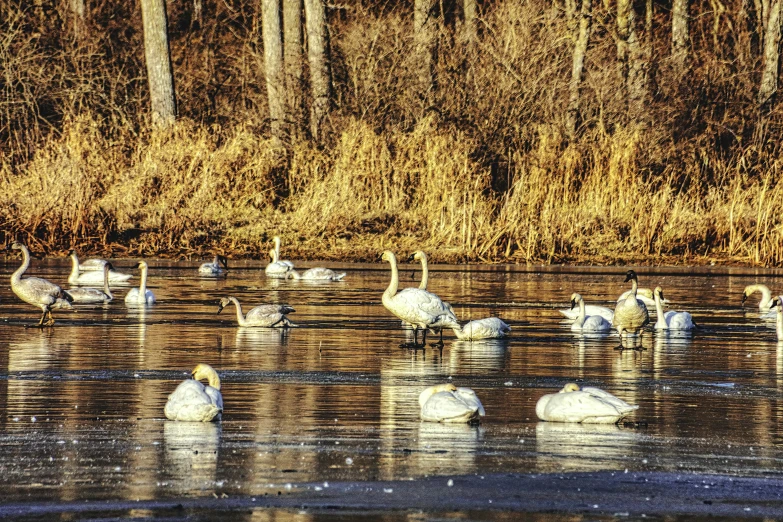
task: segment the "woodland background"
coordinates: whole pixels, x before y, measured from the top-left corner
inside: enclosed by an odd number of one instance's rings
[[[175,103],[171,115],[154,108],[155,88],[148,75],[142,7],[153,0],[118,2],[103,0],[0,0],[0,243],[18,239],[48,253],[70,249],[124,255],[200,256],[219,252],[234,257],[265,257],[272,235],[282,235],[286,257],[351,260],[374,259],[382,249],[425,249],[435,261],[721,263],[776,265],[783,263],[783,185],[780,178],[782,112],[777,98],[781,0],[640,1],[618,0],[354,1],[339,4],[296,0],[301,41],[288,39],[290,0],[172,0],[165,3]],[[311,38],[309,19],[314,5],[324,16],[323,33]]]

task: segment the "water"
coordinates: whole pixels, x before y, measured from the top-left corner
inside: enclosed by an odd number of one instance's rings
[[[513,327],[510,340],[463,343],[447,332],[445,348],[413,351],[398,347],[407,338],[399,322],[379,304],[390,274],[386,265],[342,265],[349,275],[340,283],[269,280],[256,262],[234,262],[226,279],[201,278],[196,274],[197,263],[150,261],[150,285],[159,302],[145,309],[130,309],[122,302],[127,287],[115,286],[115,302],[100,306],[79,306],[77,313],[55,310],[55,328],[28,328],[41,314],[16,298],[6,283],[0,290],[0,489],[4,502],[95,500],[150,500],[185,497],[244,496],[285,493],[329,481],[385,481],[433,476],[515,472],[536,473],[595,471],[685,471],[780,478],[783,467],[783,345],[776,341],[773,322],[759,319],[756,294],[744,309],[739,306],[744,285],[761,281],[778,288],[780,272],[727,268],[638,270],[641,286],[663,286],[673,309],[690,311],[701,328],[691,336],[679,337],[648,333],[641,342],[648,350],[616,352],[617,335],[585,337],[572,333],[556,309],[568,307],[571,293],[580,292],[588,303],[610,305],[625,288],[624,269],[607,268],[490,266],[437,266],[431,274],[430,289],[452,304],[460,320],[498,315]],[[533,412],[537,398],[573,381],[605,388],[639,407],[630,426],[598,426],[539,423]],[[222,377],[225,413],[219,425],[166,422],[162,409],[168,395],[199,361],[214,366]],[[420,423],[416,397],[425,386],[447,381],[476,389],[488,414],[479,427]],[[297,310],[289,318],[300,327],[287,330],[238,328],[231,306],[217,316],[218,301],[224,295],[235,295],[247,308],[262,303],[287,303]],[[60,260],[34,261],[31,273],[64,284],[69,267]],[[401,271],[402,286],[416,286],[409,266]],[[4,273],[9,275],[19,263],[12,257],[5,260]]]

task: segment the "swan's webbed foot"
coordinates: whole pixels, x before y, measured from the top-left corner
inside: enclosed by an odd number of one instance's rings
[[[404,342],[399,344],[400,349],[401,348],[414,349],[421,349],[425,348],[425,344],[416,342],[412,342],[408,341],[409,342]]]
[[[444,341],[440,340],[439,341],[431,343],[430,342],[430,347],[435,348],[443,349],[444,345]]]

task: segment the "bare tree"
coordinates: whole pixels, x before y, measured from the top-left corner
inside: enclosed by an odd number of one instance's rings
[[[145,58],[149,84],[153,124],[157,126],[167,126],[176,120],[176,105],[173,76],[167,30],[167,20],[165,0],[141,0],[144,35]]]
[[[419,88],[425,100],[431,103],[434,87],[434,58],[436,31],[434,12],[435,0],[414,0],[414,43],[418,69],[418,78]]]
[[[769,13],[764,34],[763,57],[763,68],[761,82],[758,95],[758,101],[760,105],[768,105],[772,102],[777,90],[777,82],[779,63],[779,50],[781,35],[780,19],[781,15],[781,0],[772,0],[769,6]]]
[[[566,121],[567,133],[572,140],[575,135],[579,114],[579,92],[583,74],[586,51],[588,46],[591,29],[592,15],[592,0],[582,0],[580,13],[579,30],[574,47],[572,65],[572,73],[569,85],[569,103]]]
[[[312,101],[310,119],[310,130],[313,138],[318,142],[322,142],[322,124],[328,112],[330,100],[331,70],[328,47],[328,36],[326,20],[326,8],[324,0],[305,0],[305,14],[311,89],[312,93]]]
[[[465,40],[470,42],[475,41],[477,33],[476,21],[477,13],[477,9],[476,0],[463,0],[464,31],[463,32]]]
[[[73,17],[73,30],[75,38],[80,38],[84,30],[85,14],[86,9],[84,0],[69,0],[69,8]]]
[[[677,69],[682,73],[688,57],[689,30],[688,19],[688,0],[673,0],[672,9],[672,43],[671,52],[673,60]]]
[[[643,53],[636,29],[636,17],[632,0],[617,0],[617,29],[618,37],[617,41],[618,59],[620,63],[621,76],[624,81],[627,101],[631,113],[635,118],[643,114],[643,104],[646,94],[646,78],[644,58]]]
[[[302,10],[302,0],[283,0],[283,41],[285,76],[285,82],[287,97],[288,111],[296,125],[297,130],[303,120],[302,99],[303,53]]]
[[[270,117],[271,135],[278,140],[282,140],[285,118],[285,107],[286,103],[283,68],[283,55],[280,16],[280,5],[279,0],[261,0],[262,14],[262,23],[265,69],[265,76]]]

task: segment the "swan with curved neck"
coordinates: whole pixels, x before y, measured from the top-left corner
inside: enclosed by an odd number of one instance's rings
[[[42,316],[37,326],[51,326],[55,322],[50,310],[59,308],[72,309],[71,303],[73,299],[67,291],[43,278],[31,277],[22,277],[30,265],[30,253],[26,246],[19,242],[15,242],[11,245],[11,249],[20,250],[23,256],[22,265],[12,274],[10,282],[12,290],[21,300],[42,310]]]
[[[414,339],[413,346],[418,347],[426,345],[426,333],[429,328],[440,332],[440,339],[436,346],[443,346],[442,333],[443,328],[461,328],[450,305],[443,302],[436,294],[417,288],[406,288],[398,293],[399,277],[396,257],[393,252],[387,250],[383,252],[381,259],[389,262],[391,269],[391,281],[382,296],[382,302],[385,308],[402,320],[412,325],[414,330]],[[418,330],[422,330],[422,344],[418,343]],[[405,342],[403,346],[410,346]]]
[[[416,261],[420,261],[422,269],[422,274],[420,284],[418,288],[422,290],[427,290],[428,282],[428,259],[425,252],[418,250],[411,254],[408,258],[408,262]]]
[[[636,273],[632,270],[627,270],[625,282],[631,281],[632,286],[630,295],[626,298],[617,302],[613,318],[613,325],[617,330],[621,340],[621,343],[618,349],[622,349],[622,339],[624,333],[636,333],[649,323],[649,315],[646,307],[644,303],[636,297],[638,286],[638,279]]]
[[[111,263],[107,262],[102,266],[103,280],[103,290],[96,288],[79,287],[69,289],[68,292],[73,298],[73,302],[83,304],[92,304],[107,303],[113,300],[113,295],[110,290],[109,285],[109,273],[112,268]]]
[[[96,259],[86,260],[96,262],[88,266],[92,267],[82,273],[81,265],[75,251],[71,249],[69,257],[72,263],[72,268],[68,278],[69,285],[97,285],[102,283],[103,279],[103,269],[109,261]],[[109,283],[122,283],[128,281],[133,275],[115,271],[110,264],[109,277]],[[101,268],[93,268],[99,266]]]
[[[199,274],[204,275],[212,275],[212,276],[225,274],[228,268],[227,263],[227,257],[220,255],[215,255],[213,261],[210,263],[204,263],[200,265],[199,270]]]
[[[629,404],[613,395],[599,388],[589,387],[580,388],[576,383],[568,383],[558,393],[546,394],[539,399],[536,405],[536,414],[540,420],[547,421],[583,423],[603,423],[608,424],[617,422],[639,407]]]
[[[771,310],[773,298],[770,290],[765,284],[753,284],[745,287],[741,303],[743,307],[746,301],[754,292],[761,292],[761,298],[758,305],[760,312],[767,312]]]
[[[272,261],[265,267],[265,273],[268,277],[277,278],[286,278],[287,274],[293,269],[293,265],[289,262],[284,262],[279,259],[279,252],[275,249],[271,249],[269,255]]]
[[[771,305],[772,309],[776,309],[776,333],[778,341],[783,341],[783,296],[778,296],[772,300]]]
[[[234,304],[236,311],[236,315],[239,326],[246,327],[289,327],[294,326],[285,315],[296,311],[288,305],[260,305],[255,307],[248,311],[246,315],[243,314],[240,302],[234,296],[229,296],[221,299],[217,313],[220,314],[223,309],[230,304]]]
[[[164,409],[165,416],[170,420],[200,422],[209,422],[216,418],[223,410],[223,404],[220,379],[216,371],[209,365],[202,363],[196,366],[191,373],[191,378],[182,382],[169,397]],[[199,381],[204,378],[209,382],[206,386]]]
[[[574,293],[571,297],[571,308],[578,306],[579,311],[575,320],[571,327],[572,331],[589,332],[605,332],[611,330],[611,323],[600,315],[586,315],[586,310],[584,300],[580,294]]]
[[[483,319],[473,320],[467,323],[460,328],[451,328],[458,339],[472,341],[488,339],[499,339],[507,337],[511,331],[511,327],[499,318],[493,317]]]
[[[141,272],[140,286],[137,288],[132,288],[126,295],[125,300],[126,304],[137,304],[150,305],[155,303],[156,299],[152,291],[147,288],[147,282],[148,266],[145,261],[141,261],[133,268],[139,268]]]
[[[664,313],[662,304],[663,298],[664,300],[662,287],[655,287],[654,294],[657,320],[654,326],[656,330],[689,330],[693,329],[695,325],[693,322],[691,314],[687,312],[668,311]]]

